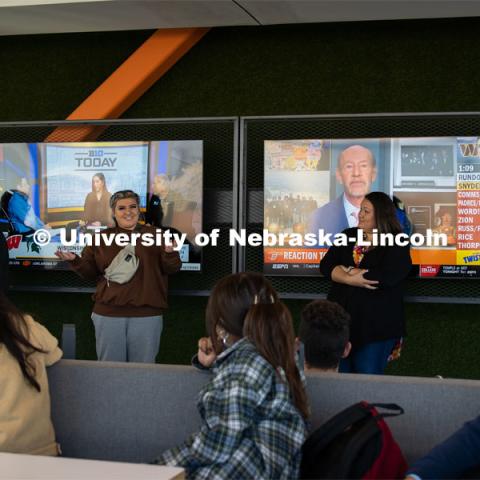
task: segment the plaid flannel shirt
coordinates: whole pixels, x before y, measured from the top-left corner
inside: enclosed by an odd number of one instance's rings
[[[285,376],[282,370],[278,372],[261,356],[247,339],[242,339],[219,356],[213,369],[214,379],[199,392],[198,408],[203,421],[200,431],[190,436],[184,444],[163,453],[156,463],[181,466],[186,469],[188,478],[216,480],[253,479],[287,479],[298,478],[301,455],[301,448],[306,436],[306,424],[292,402]]]

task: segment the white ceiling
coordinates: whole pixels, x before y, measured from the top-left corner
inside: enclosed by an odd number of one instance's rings
[[[474,0],[281,0],[4,0],[0,0],[0,35],[105,31],[192,27],[237,26],[348,21],[458,17],[469,17],[480,16],[480,1]]]

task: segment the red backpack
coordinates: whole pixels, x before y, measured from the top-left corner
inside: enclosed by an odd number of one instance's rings
[[[396,416],[403,414],[404,410],[396,404],[372,404],[362,401],[340,412],[311,434],[302,447],[302,458],[300,478],[305,479],[403,479],[407,469],[407,464],[399,446],[394,439],[388,426],[384,420],[385,417]],[[394,413],[379,413],[375,407],[396,412]]]

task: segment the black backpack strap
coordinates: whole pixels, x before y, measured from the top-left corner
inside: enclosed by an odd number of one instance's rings
[[[365,404],[361,403],[357,403],[341,411],[313,432],[304,443],[302,447],[301,478],[306,479],[313,479],[318,477],[318,459],[324,449],[347,429],[357,422],[372,416],[371,411],[365,408]],[[330,471],[328,476],[332,477]]]
[[[331,442],[335,437],[343,432],[349,426],[370,415],[369,410],[365,408],[365,404],[363,402],[359,402],[338,413],[316,430],[309,436],[304,444],[304,453],[309,452],[312,446],[314,451],[319,451]]]

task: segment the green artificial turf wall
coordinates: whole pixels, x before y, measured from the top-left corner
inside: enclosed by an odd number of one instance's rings
[[[480,111],[479,41],[480,18],[405,21],[370,22],[261,27],[218,28],[212,30],[139,100],[124,114],[125,118],[324,114],[331,113],[460,111]],[[152,32],[134,31],[0,37],[0,121],[62,120],[136,49]]]
[[[480,348],[478,340],[480,336],[480,322],[478,316],[478,305],[457,305],[453,307],[442,304],[406,304],[406,313],[408,333],[400,360],[393,362],[388,368],[386,372],[394,375],[433,376],[440,375],[444,377],[480,379]],[[90,316],[92,303],[90,296],[85,294],[12,292],[11,298],[23,310],[32,314],[35,318],[48,327],[51,332],[60,338],[63,323],[72,323],[76,324],[77,348],[77,359],[96,359],[94,332]],[[204,316],[207,298],[203,297],[181,297],[171,296],[170,301],[170,308],[164,317],[164,325],[158,363],[189,364],[191,357],[196,351],[198,338],[205,335]],[[308,301],[286,300],[287,305],[290,309],[297,328],[301,310]]]

